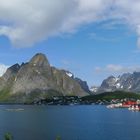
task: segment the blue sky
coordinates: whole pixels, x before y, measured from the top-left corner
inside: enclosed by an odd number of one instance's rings
[[[17,63],[21,64],[23,62],[29,61],[33,55],[39,52],[46,54],[47,57],[52,65],[56,67],[61,69],[65,69],[71,71],[76,76],[88,82],[89,86],[96,85],[100,85],[103,79],[111,75],[118,75],[127,72],[140,71],[140,63],[139,36],[139,17],[135,13],[140,10],[136,8],[136,5],[140,4],[140,2],[132,4],[129,0],[124,0],[124,4],[119,0],[116,6],[111,15],[107,15],[110,10],[107,9],[110,5],[112,8],[111,2],[114,0],[108,0],[105,4],[103,0],[96,0],[94,1],[88,0],[89,4],[85,5],[83,0],[73,0],[70,2],[64,2],[63,8],[59,3],[51,3],[52,9],[48,9],[52,12],[46,17],[42,15],[47,12],[42,10],[42,5],[39,5],[41,8],[35,5],[40,11],[40,15],[35,10],[31,14],[40,19],[39,22],[24,17],[26,14],[25,9],[18,9],[21,5],[28,3],[26,0],[19,0],[19,2],[14,0],[12,5],[7,11],[7,0],[0,6],[0,9],[4,9],[5,14],[1,15],[0,13],[0,49],[0,74],[2,74],[7,67]],[[71,10],[66,7],[75,4],[79,4],[80,10],[78,11],[75,10],[76,15],[74,19],[69,14]],[[128,15],[127,11],[130,7],[134,7],[129,14],[133,20],[132,21],[126,18]],[[22,14],[16,17],[11,14],[11,11],[14,13],[20,11]],[[48,6],[51,2],[42,0],[39,2]],[[60,13],[54,12],[53,8],[62,9],[63,11],[58,10]],[[28,6],[34,8],[32,4],[33,0],[29,0],[31,5]],[[101,15],[98,11],[102,11]],[[97,14],[90,14],[94,12]],[[134,11],[135,8],[138,11]],[[61,13],[67,13],[66,15]],[[5,18],[6,15],[9,18]],[[15,11],[12,9],[14,7]],[[69,16],[69,19],[66,17]],[[56,18],[58,15],[58,19]]]

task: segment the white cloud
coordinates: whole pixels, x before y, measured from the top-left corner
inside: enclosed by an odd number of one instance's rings
[[[69,65],[70,63],[71,62],[67,60],[63,60],[60,62],[64,65]]]
[[[8,37],[11,41],[14,46],[19,47],[26,47],[31,46],[37,42],[48,39],[49,37],[62,34],[62,33],[66,33],[73,32],[77,30],[79,26],[90,23],[110,19],[115,19],[129,25],[131,29],[135,31],[138,36],[138,40],[137,43],[139,47],[140,45],[140,1],[138,0],[38,0],[40,1],[28,0],[0,0],[0,35],[4,35]]]
[[[121,39],[118,37],[109,37],[98,35],[97,33],[91,32],[93,33],[89,33],[89,39],[91,39],[105,42],[117,42]]]
[[[116,65],[110,64],[111,65],[107,65],[105,69],[107,70],[105,71],[116,72],[125,72],[123,71],[128,69],[129,71],[129,68],[126,68],[120,65]]]
[[[124,66],[120,65],[109,64],[109,65],[104,66],[106,67],[96,67],[94,70],[96,73],[101,74],[105,73],[113,75],[111,74],[116,74],[129,73],[127,72],[131,73],[137,71],[135,72],[139,72],[140,70],[140,66],[135,66],[137,65],[133,66]]]
[[[5,64],[0,64],[0,76],[2,76],[6,71],[9,66],[3,65]]]
[[[36,1],[32,0],[11,0],[13,1],[5,0],[4,1],[0,0],[0,21],[2,22],[0,28],[0,34],[6,36],[10,39],[14,46],[18,47],[18,46],[22,47],[27,46],[25,47],[30,46],[37,42],[45,39],[51,36],[58,34],[63,31],[62,26],[72,12],[72,6],[74,9],[76,2],[74,1],[71,2],[67,0],[59,0],[55,1],[45,0]]]

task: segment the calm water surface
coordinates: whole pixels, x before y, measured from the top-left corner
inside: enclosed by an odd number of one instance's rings
[[[125,109],[108,109],[104,106],[94,106],[96,105],[88,106],[31,106],[11,105],[13,106],[5,105],[0,105],[0,140],[3,140],[3,134],[6,132],[11,132],[14,136],[14,140],[55,140],[56,136],[60,135],[62,140],[140,140],[140,112],[132,112]],[[12,111],[8,111],[5,109],[13,109],[13,108],[17,109],[18,108],[22,108],[25,110],[23,111],[16,112]]]

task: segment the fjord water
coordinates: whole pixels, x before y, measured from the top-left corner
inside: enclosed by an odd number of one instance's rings
[[[60,135],[62,140],[136,140],[140,139],[140,112],[132,112],[125,109],[108,109],[104,106],[97,106],[95,105],[85,106],[33,106],[11,105],[13,106],[7,105],[0,105],[0,139],[2,140],[5,132],[9,132],[13,134],[15,140],[55,140],[56,136]],[[22,111],[10,111],[6,109],[17,109],[19,108],[25,109]]]

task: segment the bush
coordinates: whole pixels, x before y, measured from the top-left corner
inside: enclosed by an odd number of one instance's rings
[[[13,140],[13,135],[12,137],[11,133],[6,133],[4,136],[4,140]]]
[[[62,137],[58,136],[57,135],[56,140],[61,140],[61,138]]]

